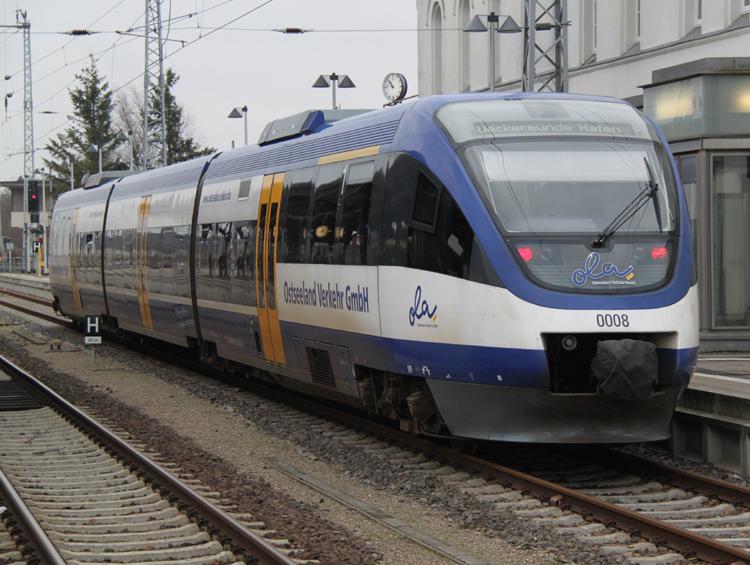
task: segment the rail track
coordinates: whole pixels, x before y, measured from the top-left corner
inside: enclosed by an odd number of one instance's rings
[[[320,430],[334,440],[361,447],[374,455],[388,457],[410,468],[437,475],[439,479],[494,505],[497,510],[510,512],[541,525],[552,527],[561,535],[573,535],[597,548],[604,554],[625,554],[629,562],[645,564],[674,563],[694,558],[713,565],[750,565],[750,547],[750,510],[750,489],[610,450],[599,450],[587,456],[558,450],[502,446],[501,452],[481,457],[460,452],[441,442],[414,436],[336,408],[259,383],[253,382],[254,391],[318,417]],[[203,371],[233,385],[248,384],[244,378],[202,367]],[[196,370],[196,364],[175,356],[167,359]]]
[[[247,562],[269,565],[293,565],[294,561],[267,543],[241,523],[182,482],[175,474],[159,466],[7,360],[0,358],[0,388],[3,392],[0,405],[0,460],[2,496],[12,515],[10,537],[15,540],[17,554],[25,558],[33,550],[42,565],[61,565],[68,561],[93,563],[166,562],[188,565],[212,565]]]

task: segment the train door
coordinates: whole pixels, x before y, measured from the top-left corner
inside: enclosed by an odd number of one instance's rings
[[[281,335],[276,296],[276,256],[279,215],[285,173],[264,176],[258,212],[258,231],[256,241],[256,283],[257,305],[263,352],[265,359],[285,364],[285,358]]]
[[[135,259],[136,275],[136,287],[141,318],[143,328],[148,329],[153,329],[153,322],[151,316],[150,308],[147,289],[147,249],[148,219],[150,211],[151,196],[141,197],[139,208],[139,214],[136,232],[136,255]]]
[[[73,292],[74,308],[81,311],[83,307],[80,294],[80,290],[77,278],[77,263],[79,259],[80,250],[77,239],[77,226],[79,218],[80,208],[75,208],[70,234],[70,254],[69,252],[71,286]]]

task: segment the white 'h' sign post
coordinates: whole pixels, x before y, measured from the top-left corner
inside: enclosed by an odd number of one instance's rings
[[[96,345],[102,343],[100,328],[100,316],[85,316],[86,324],[86,332],[84,340],[85,345]],[[91,365],[95,365],[95,348],[91,347]]]

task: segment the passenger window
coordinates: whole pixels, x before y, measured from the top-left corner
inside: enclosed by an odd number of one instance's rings
[[[175,285],[175,296],[188,297],[190,292],[189,286],[188,269],[188,257],[190,242],[190,226],[177,226],[174,228],[175,238],[175,253],[174,257]]]
[[[285,263],[304,263],[306,258],[309,229],[308,221],[311,196],[315,168],[309,168],[294,171],[288,194],[285,222],[283,250],[282,255]]]
[[[312,218],[311,235],[311,262],[315,264],[333,264],[333,251],[335,239],[335,229],[339,195],[341,187],[343,172],[343,164],[339,163],[321,166],[318,174]]]
[[[228,264],[229,260],[229,250],[232,233],[232,222],[222,222],[216,224],[216,234],[214,247],[217,266],[217,274],[220,278],[227,279],[229,278]]]
[[[249,282],[254,282],[252,275],[254,252],[254,244],[251,245],[251,227],[249,221],[241,221],[234,224],[232,247],[230,257],[230,265],[232,296],[232,303],[250,306],[255,305],[255,288],[250,286]]]
[[[367,265],[367,246],[369,231],[369,215],[372,190],[372,182],[374,174],[374,161],[352,164],[348,171],[346,185],[343,198],[340,237],[343,259],[343,263],[349,265]]]
[[[162,292],[161,277],[161,228],[148,228],[147,232],[146,247],[148,273],[147,277],[148,291],[159,294]]]
[[[251,184],[251,179],[241,179],[238,195],[238,200],[248,200]]]

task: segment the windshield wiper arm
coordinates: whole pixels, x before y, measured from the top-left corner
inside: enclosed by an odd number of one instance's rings
[[[654,172],[645,156],[644,159],[649,177],[649,185],[655,189],[651,193],[653,201],[655,214],[656,214],[657,224],[660,232],[663,231],[661,213],[659,200],[657,192],[659,186],[658,181],[655,181]]]
[[[633,217],[647,202],[649,198],[653,199],[660,231],[662,230],[661,221],[660,208],[657,195],[659,184],[654,180],[653,173],[647,160],[644,158],[649,177],[646,187],[627,205],[597,237],[592,246],[596,248],[600,248],[604,246],[606,242],[622,225]]]

